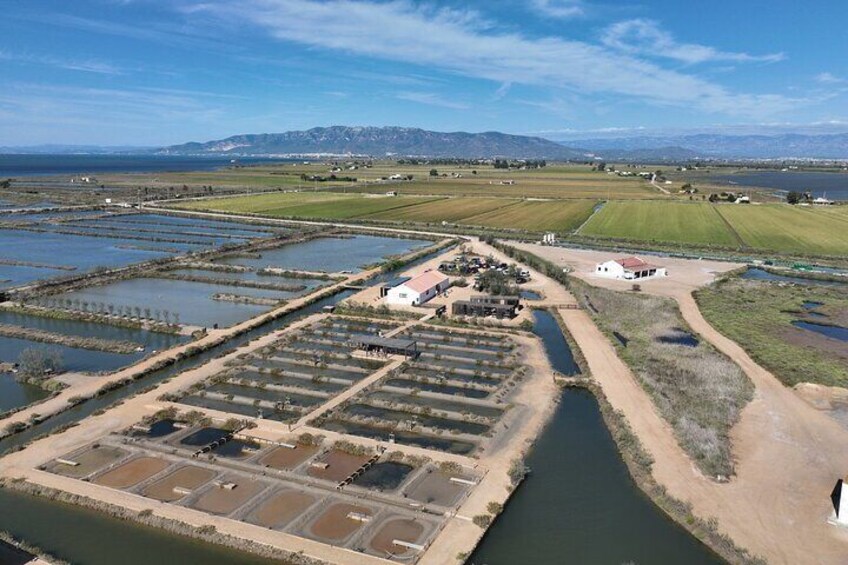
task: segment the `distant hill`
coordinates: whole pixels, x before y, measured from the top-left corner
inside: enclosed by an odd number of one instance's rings
[[[582,157],[582,153],[544,138],[513,135],[496,132],[474,133],[457,132],[443,133],[414,128],[394,127],[357,127],[333,126],[281,133],[239,135],[220,140],[201,143],[195,142],[162,148],[156,153],[170,155],[200,155],[219,154],[223,155],[348,154],[381,157],[386,155],[439,157],[446,158],[486,158],[495,157],[541,159],[565,159]]]
[[[622,152],[653,151],[674,147],[690,152],[689,158],[723,158],[768,159],[791,158],[848,159],[848,133],[834,134],[728,135],[714,134],[700,134],[676,136],[640,136],[617,138],[571,139],[566,142],[570,145],[585,148],[604,157],[611,158]]]

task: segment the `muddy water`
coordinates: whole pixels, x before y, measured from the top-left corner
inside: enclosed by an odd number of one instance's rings
[[[153,563],[177,563],[184,565],[287,565],[282,561],[263,559],[203,542],[169,534],[161,530],[135,525],[113,519],[104,514],[82,508],[4,490],[0,490],[0,509],[14,509],[14,512],[0,512],[0,528],[39,547],[47,552],[70,562],[88,565],[149,565]]]
[[[711,551],[665,516],[634,484],[603,421],[596,399],[586,391],[575,389],[565,392],[552,420],[537,441],[526,462],[533,471],[518,489],[502,514],[495,522],[469,561],[476,565],[512,565],[522,563],[538,565],[559,565],[563,563],[602,564],[634,563],[657,564],[685,563],[689,565],[723,563]]]

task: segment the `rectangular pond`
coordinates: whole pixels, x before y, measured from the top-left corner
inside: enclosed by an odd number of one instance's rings
[[[324,272],[359,271],[363,266],[380,262],[388,257],[406,254],[413,250],[432,245],[432,241],[363,235],[357,235],[343,238],[320,238],[297,244],[285,245],[275,249],[263,250],[260,258],[252,258],[235,256],[221,259],[219,263],[248,266],[257,269],[268,267],[284,269]]]
[[[243,296],[281,300],[285,298],[285,292],[175,280],[148,278],[137,278],[118,281],[106,285],[86,288],[64,294],[61,298],[109,304],[125,307],[155,308],[161,310],[168,310],[171,314],[178,313],[182,324],[210,327],[217,323],[221,327],[229,327],[269,310],[271,306],[239,303],[215,300],[211,297],[216,294],[235,294]]]

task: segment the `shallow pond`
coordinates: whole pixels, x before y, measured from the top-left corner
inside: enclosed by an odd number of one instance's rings
[[[55,266],[77,267],[76,271],[57,271],[50,269],[34,269],[24,270],[20,267],[0,266],[0,280],[12,279],[10,283],[0,283],[0,287],[8,287],[40,279],[86,272],[99,266],[116,267],[168,256],[167,253],[120,247],[131,244],[131,241],[118,238],[92,237],[75,235],[2,229],[0,235],[0,259],[11,260]]]
[[[170,534],[161,530],[117,520],[99,512],[0,489],[0,525],[0,529],[37,546],[59,558],[70,562],[88,565],[148,565],[154,563],[190,565],[287,565],[284,561],[264,559],[199,541]]]
[[[477,445],[465,441],[424,435],[413,432],[399,431],[346,421],[332,420],[322,424],[322,428],[332,431],[351,434],[382,441],[389,441],[393,439],[396,443],[464,455],[470,454],[476,449]]]
[[[499,418],[503,415],[503,410],[498,408],[487,406],[482,406],[455,401],[416,395],[384,391],[379,391],[370,394],[369,398],[390,402],[406,403],[415,406],[429,407],[437,411],[447,411],[461,414],[465,413],[482,416],[488,418]]]
[[[0,361],[12,363],[17,363],[23,351],[27,349],[33,349],[54,351],[58,353],[61,359],[61,369],[66,372],[84,372],[88,373],[103,372],[111,372],[131,364],[148,354],[144,352],[124,354],[90,350],[68,347],[63,345],[42,343],[16,338],[0,337]]]
[[[675,328],[673,331],[665,335],[657,336],[657,341],[661,343],[683,345],[689,347],[696,347],[699,345],[699,341],[695,336],[688,332]]]
[[[374,489],[382,491],[389,491],[398,488],[412,471],[413,467],[409,465],[390,461],[377,463],[369,468],[353,482],[356,485],[365,488]]]
[[[470,388],[447,385],[403,379],[388,379],[385,384],[388,386],[410,389],[415,389],[457,396],[462,396],[470,398],[484,398],[490,395],[489,391]]]
[[[740,275],[740,278],[752,280],[759,280],[779,282],[789,282],[802,285],[837,286],[845,286],[848,282],[848,277],[844,282],[838,281],[820,280],[808,278],[776,274],[762,269],[754,268],[748,268],[745,272]]]
[[[453,431],[476,435],[483,434],[489,430],[490,426],[482,424],[424,415],[416,414],[399,410],[393,410],[362,404],[352,404],[343,411],[348,414],[370,418],[377,418],[381,420],[404,424],[415,422],[419,425],[451,432]]]
[[[223,258],[219,261],[226,264],[243,265],[258,268],[270,267],[311,271],[338,272],[346,270],[359,271],[363,266],[379,262],[386,257],[405,254],[415,249],[431,245],[432,241],[361,235],[345,238],[326,238],[314,239],[303,243],[283,246],[276,249],[263,250],[259,259],[240,257]]]
[[[16,381],[13,375],[6,373],[0,373],[0,414],[16,408],[22,407],[47,397],[50,393],[37,386]]]
[[[535,291],[527,290],[520,290],[519,294],[520,298],[527,300],[541,300],[542,297],[541,294]]]
[[[844,341],[848,341],[848,328],[814,323],[797,320],[792,322],[792,325],[798,328],[814,332],[829,338]]]
[[[145,347],[145,354],[155,350],[162,351],[189,340],[188,336],[158,332],[153,332],[142,329],[128,328],[107,324],[76,320],[64,320],[0,310],[0,324],[6,324],[41,330],[64,335],[106,339],[137,343]]]
[[[284,298],[284,292],[174,280],[147,278],[137,278],[124,280],[101,286],[87,288],[63,294],[61,298],[109,304],[122,307],[154,308],[161,310],[168,310],[171,314],[179,313],[181,324],[210,327],[217,323],[221,327],[228,327],[270,310],[271,306],[236,303],[211,299],[214,294],[233,294],[265,298],[280,299]]]
[[[513,565],[517,564],[558,565],[565,563],[610,564],[634,563],[657,564],[718,564],[723,562],[701,543],[665,516],[634,484],[601,417],[597,401],[590,393],[580,390],[566,390],[552,420],[535,444],[526,461],[532,472],[518,489],[468,562],[475,565]]]

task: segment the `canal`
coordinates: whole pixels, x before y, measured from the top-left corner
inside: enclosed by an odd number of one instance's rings
[[[496,520],[468,562],[477,565],[511,565],[529,563],[534,565],[643,563],[648,564],[683,563],[688,565],[724,563],[720,558],[661,512],[635,485],[602,418],[597,401],[591,393],[582,389],[566,389],[552,419],[525,461],[532,471]]]

